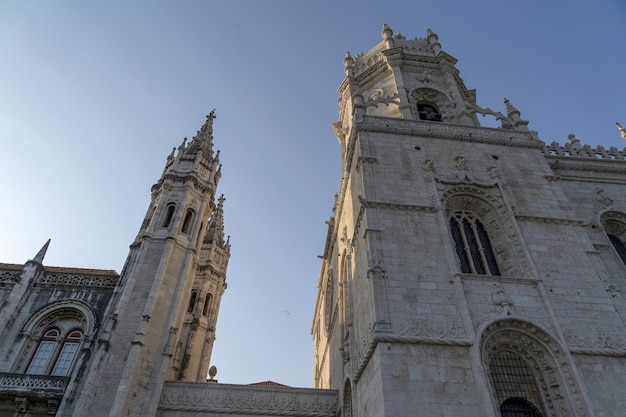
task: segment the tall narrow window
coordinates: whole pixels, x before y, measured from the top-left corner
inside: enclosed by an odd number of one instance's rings
[[[41,338],[27,370],[26,374],[46,374],[49,362],[50,362],[51,358],[57,347],[60,334],[59,329],[48,329]]]
[[[82,336],[82,332],[79,330],[74,330],[67,335],[64,341],[60,352],[53,369],[50,375],[67,376],[77,352]]]
[[[464,211],[460,211],[453,214],[450,219],[450,227],[456,253],[460,262],[461,270],[464,273],[469,273],[491,275],[500,275],[495,256],[487,233],[481,222],[472,214]]]
[[[205,298],[203,307],[202,314],[203,316],[207,316],[208,314],[209,308],[212,298],[211,294],[207,293]]]
[[[175,209],[175,205],[173,204],[169,204],[166,209],[166,213],[163,221],[162,226],[166,228],[170,226],[174,213]]]
[[[191,228],[193,217],[194,212],[190,209],[188,209],[185,216],[183,223],[182,230],[181,228],[182,233],[189,235]]]
[[[624,264],[626,265],[626,246],[622,240],[618,237],[612,234],[608,233],[607,234],[607,235],[616,251]]]
[[[192,290],[190,299],[187,311],[187,313],[193,313],[194,311],[195,306],[197,298],[197,294],[198,294],[197,290]]]

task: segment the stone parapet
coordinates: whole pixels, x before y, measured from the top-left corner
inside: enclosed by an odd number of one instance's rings
[[[336,414],[338,407],[338,393],[334,390],[329,390],[298,388],[282,388],[242,385],[176,382],[166,382],[160,399],[158,416],[167,416],[180,415],[175,413],[185,411],[187,416],[193,413],[204,416],[229,414],[244,415],[258,415],[312,417],[330,417]]]

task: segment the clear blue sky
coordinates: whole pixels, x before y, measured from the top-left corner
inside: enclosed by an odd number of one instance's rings
[[[409,38],[425,36],[427,27],[437,33],[444,50],[459,60],[458,67],[468,88],[477,89],[478,105],[504,111],[503,97],[509,98],[545,142],[566,142],[568,133],[575,133],[585,144],[624,147],[614,122],[626,123],[626,4],[623,0],[569,1],[337,1],[103,1],[0,1],[0,190],[0,262],[21,263],[32,257],[49,237],[52,241],[45,264],[120,270],[148,205],[150,187],[159,177],[168,152],[186,136],[192,138],[210,110],[216,107],[215,148],[221,150],[223,173],[219,191],[225,194],[225,232],[231,235],[232,253],[212,360],[222,383],[250,383],[269,379],[293,386],[310,386],[312,369],[311,324],[326,228],[341,176],[338,144],[330,125],[337,120],[337,88],[342,81],[344,52],[361,53],[378,43],[383,22]]]

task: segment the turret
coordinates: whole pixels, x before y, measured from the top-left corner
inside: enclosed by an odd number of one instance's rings
[[[208,231],[219,229],[211,235],[219,240],[219,232],[223,233],[223,197],[216,208],[215,194],[221,174],[219,152],[213,153],[213,122],[216,114],[212,110],[202,127],[190,141],[185,140],[168,156],[161,176],[151,190],[151,201],[144,220],[134,241],[120,278],[121,283],[116,298],[108,312],[108,323],[101,339],[103,350],[99,351],[88,374],[87,389],[82,393],[77,408],[83,408],[83,415],[155,415],[163,380],[205,381],[220,297],[226,287],[225,277],[230,245],[225,242],[213,248],[205,244]],[[213,225],[219,217],[219,225]],[[90,404],[90,409],[82,404]]]

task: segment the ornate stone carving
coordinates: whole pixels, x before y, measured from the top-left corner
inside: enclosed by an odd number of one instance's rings
[[[491,324],[485,329],[481,338],[481,354],[487,375],[487,379],[491,381],[489,366],[492,354],[506,349],[520,356],[533,369],[538,382],[537,388],[541,390],[544,401],[544,408],[548,416],[555,417],[565,415],[583,417],[589,416],[584,400],[580,393],[576,379],[572,371],[572,366],[564,352],[554,338],[541,329],[527,322],[516,320],[501,320]]]
[[[189,411],[220,414],[232,414],[315,417],[332,417],[336,415],[338,404],[338,391],[295,388],[282,388],[278,389],[265,387],[221,384],[207,384],[175,382],[171,381],[166,383],[161,396],[159,406],[160,410]]]
[[[455,140],[468,142],[483,143],[538,149],[543,149],[544,143],[534,137],[531,132],[525,132],[495,129],[488,129],[477,127],[455,125],[443,123],[426,123],[419,121],[404,119],[389,118],[369,115],[364,117],[362,122],[357,123],[357,128],[361,131],[368,131],[422,137],[427,137],[435,139]]]
[[[14,284],[14,283],[19,281],[21,271],[11,271],[3,270],[5,271],[0,271],[0,283],[7,283]]]
[[[110,275],[104,276],[77,274],[53,274],[47,273],[37,280],[37,284],[62,285],[66,285],[86,287],[105,287],[112,288],[116,286],[118,278],[119,277]]]

